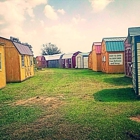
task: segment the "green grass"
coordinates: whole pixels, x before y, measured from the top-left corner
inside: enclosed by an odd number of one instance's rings
[[[135,121],[130,120],[130,117],[140,115],[140,99],[136,96],[132,87],[132,79],[126,77],[122,74],[107,74],[100,72],[95,72],[90,70],[68,69],[43,69],[35,72],[35,76],[23,82],[19,83],[9,83],[5,88],[0,90],[0,140],[13,140],[17,139],[26,140],[38,139],[45,140],[105,140],[131,140],[140,139],[140,123]]]

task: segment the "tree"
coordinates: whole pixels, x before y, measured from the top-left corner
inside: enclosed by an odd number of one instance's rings
[[[41,49],[42,51],[42,55],[47,55],[60,54],[61,52],[61,51],[56,45],[49,43],[45,44],[43,44],[43,48]]]

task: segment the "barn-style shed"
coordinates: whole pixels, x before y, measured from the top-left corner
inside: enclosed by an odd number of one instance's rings
[[[88,57],[89,53],[79,53],[76,57],[76,68],[88,68]]]
[[[6,86],[6,78],[5,65],[5,51],[4,44],[2,43],[0,43],[0,89]]]
[[[75,68],[76,66],[76,56],[80,53],[82,52],[78,51],[77,52],[69,53],[63,55],[62,60],[62,64],[63,68]]]
[[[25,45],[22,44],[18,39],[14,38],[8,39],[1,37],[0,38],[0,42],[3,42],[5,45],[5,60],[6,78],[6,82],[19,82],[24,80],[28,78],[33,76],[34,74],[33,58],[33,54],[29,48]]]
[[[125,75],[128,77],[132,77],[132,47],[130,43],[128,41],[128,37],[127,37],[124,43],[125,50],[124,55],[125,63],[124,68],[125,66]]]
[[[133,28],[128,28],[128,41],[132,46],[132,81],[134,90],[136,94],[140,96],[140,27],[131,27]]]
[[[63,54],[55,54],[53,55],[49,55],[45,56],[47,64],[47,67],[50,68],[60,68],[63,66],[61,65],[62,63],[61,64]]]
[[[92,48],[92,52],[91,56],[92,62],[93,63],[92,66],[92,70],[95,71],[101,71],[101,42],[93,42]]]
[[[92,61],[92,51],[91,51],[88,56],[88,69],[92,69],[93,64]]]
[[[124,73],[124,42],[126,38],[127,37],[113,37],[111,38],[104,38],[102,39],[101,50],[101,60],[102,58],[101,66],[102,72],[109,73]]]
[[[47,66],[45,57],[43,56],[36,56],[36,68],[45,68]]]

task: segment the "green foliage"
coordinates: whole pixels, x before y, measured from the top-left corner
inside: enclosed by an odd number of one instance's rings
[[[41,49],[42,53],[42,55],[47,55],[60,54],[61,52],[61,51],[56,45],[49,43],[47,44],[43,44],[43,48]]]

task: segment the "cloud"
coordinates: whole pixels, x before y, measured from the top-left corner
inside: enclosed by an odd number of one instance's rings
[[[85,19],[80,17],[79,13],[77,16],[76,14],[76,16],[72,18],[72,22],[75,24],[83,23],[87,20]]]
[[[53,20],[57,20],[58,18],[58,16],[53,7],[49,5],[46,5],[44,11],[45,16],[49,19]]]
[[[58,9],[57,12],[63,15],[65,14],[65,13],[64,9]]]
[[[94,12],[98,12],[104,10],[106,6],[110,3],[114,1],[115,0],[89,0],[89,1],[91,4]]]

